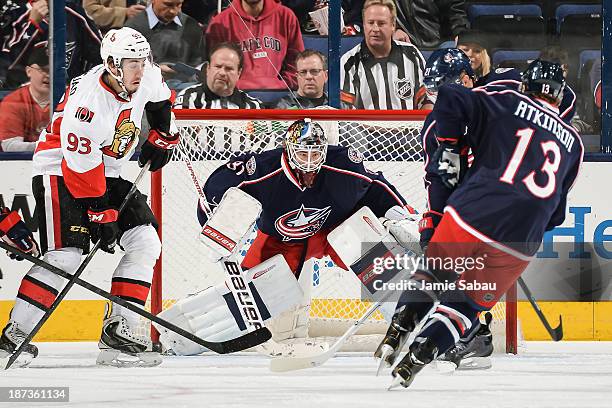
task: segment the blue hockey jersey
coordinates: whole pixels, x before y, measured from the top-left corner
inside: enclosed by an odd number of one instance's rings
[[[527,255],[531,255],[536,252],[545,231],[562,223],[565,216],[567,195],[577,176],[583,155],[582,141],[576,131],[559,117],[557,109],[543,101],[522,94],[511,88],[491,85],[471,90],[457,85],[441,86],[433,113],[436,117],[435,128],[438,138],[447,140],[454,139],[466,144],[473,152],[474,160],[463,181],[448,198],[446,211],[454,212],[470,230],[482,239],[501,242]]]
[[[432,158],[439,145],[436,137],[435,128],[435,115],[433,111],[427,117],[421,132],[421,136],[426,174],[424,178],[427,200],[427,210],[432,212],[441,214],[452,191],[445,186],[438,175],[437,170],[438,164],[432,162]],[[521,83],[521,73],[515,69],[499,68],[482,77],[475,83],[475,87],[486,86],[484,85],[507,87],[518,90]],[[563,98],[559,108],[559,116],[569,125],[576,111],[576,95],[570,87],[565,86]]]
[[[301,186],[290,168],[286,156],[280,148],[257,154],[248,153],[237,157],[214,171],[205,183],[204,192],[208,202],[214,205],[219,203],[224,193],[231,187],[237,187],[257,199],[262,205],[263,211],[257,223],[258,228],[264,233],[285,241],[301,242],[321,230],[330,229],[342,222],[363,206],[367,206],[379,217],[395,206],[406,207],[406,202],[399,192],[384,177],[381,172],[371,172],[364,167],[362,155],[355,149],[329,145],[325,162],[317,175],[313,187],[305,188]],[[201,208],[199,210],[200,222],[204,221]]]

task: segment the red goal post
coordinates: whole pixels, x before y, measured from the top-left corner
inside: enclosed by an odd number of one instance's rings
[[[195,110],[174,110],[181,138],[172,160],[162,171],[152,173],[151,186],[151,205],[160,225],[159,232],[163,247],[162,255],[156,264],[150,304],[153,313],[158,313],[174,301],[220,281],[223,277],[214,272],[203,254],[204,250],[197,237],[199,230],[195,211],[198,195],[193,178],[202,186],[212,171],[238,152],[258,152],[281,146],[285,130],[295,120],[310,118],[323,126],[331,143],[356,148],[364,157],[366,166],[372,170],[382,170],[387,179],[397,187],[409,204],[421,212],[425,208],[426,202],[422,178],[424,174],[420,132],[428,111],[314,109],[310,110]],[[348,277],[328,260],[312,262],[312,280],[311,327],[333,327],[339,333],[368,308],[368,303],[359,301],[359,288],[353,277]],[[511,352],[516,352],[517,337],[516,302],[507,302],[494,308],[494,323],[506,344],[497,346]],[[373,333],[384,332],[386,325],[379,313],[372,320]],[[325,330],[324,335],[339,335]]]

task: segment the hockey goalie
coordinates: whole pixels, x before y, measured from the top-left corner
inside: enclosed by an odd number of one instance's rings
[[[384,223],[383,230],[403,246],[419,249],[414,212],[394,186],[388,182],[380,172],[371,172],[364,167],[362,155],[356,149],[329,145],[322,126],[307,119],[297,121],[290,125],[286,133],[283,147],[257,154],[249,153],[241,155],[216,169],[206,181],[198,208],[198,219],[203,226],[202,240],[214,250],[228,278],[224,284],[209,288],[178,302],[160,315],[202,338],[218,341],[235,336],[247,330],[250,317],[242,309],[240,294],[236,295],[235,279],[244,279],[243,287],[252,292],[255,312],[273,334],[273,340],[264,345],[262,352],[271,355],[286,355],[295,352],[296,338],[307,338],[310,297],[299,279],[306,260],[329,256],[337,266],[349,270],[328,239],[328,234],[365,206]],[[180,355],[198,354],[205,349],[160,328],[161,342],[166,349]],[[231,260],[256,219],[257,234],[240,265]],[[244,270],[244,276],[240,278],[227,268],[229,262],[234,270]]]

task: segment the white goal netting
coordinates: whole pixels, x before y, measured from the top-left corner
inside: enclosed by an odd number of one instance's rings
[[[209,260],[205,248],[199,241],[200,226],[195,213],[199,196],[197,185],[202,186],[212,171],[240,152],[259,152],[281,146],[286,128],[295,120],[305,117],[306,113],[297,111],[192,111],[175,111],[182,139],[172,160],[163,170],[161,179],[157,184],[160,190],[152,193],[161,205],[163,251],[160,272],[161,290],[152,289],[153,310],[166,308],[177,300],[224,280],[223,273]],[[382,172],[412,206],[420,212],[425,208],[425,200],[420,132],[424,118],[422,113],[387,114],[375,111],[363,113],[323,110],[307,111],[308,116],[323,126],[331,143],[353,147],[363,154],[367,169]],[[370,303],[361,301],[360,285],[355,277],[334,266],[330,258],[308,262],[302,273],[307,273],[311,282],[310,336],[338,336],[367,309]],[[385,332],[387,325],[378,311],[361,332],[379,335]],[[494,310],[494,324],[504,330],[506,315],[504,304],[499,304]]]

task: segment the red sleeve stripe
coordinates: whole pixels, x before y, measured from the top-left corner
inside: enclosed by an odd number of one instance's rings
[[[58,292],[53,288],[27,275],[22,280],[18,293],[18,297],[44,310],[48,309],[53,304]]]
[[[437,140],[440,141],[456,141],[459,139],[457,138],[453,138],[451,137],[447,138],[437,137]]]
[[[73,197],[76,198],[101,197],[106,191],[106,187],[105,168],[103,163],[101,163],[96,167],[83,173],[76,172],[70,169],[65,159],[62,159],[62,173],[66,186]]]

